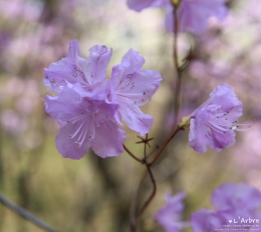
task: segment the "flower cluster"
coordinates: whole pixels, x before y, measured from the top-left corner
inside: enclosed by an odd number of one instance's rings
[[[249,125],[238,124],[237,122],[238,118],[242,115],[242,103],[237,97],[234,92],[233,88],[225,84],[223,84],[215,88],[211,93],[209,99],[198,108],[191,114],[190,124],[189,141],[189,145],[196,151],[200,153],[206,152],[207,148],[206,149],[207,144],[212,150],[221,151],[221,149],[231,146],[235,143],[235,130],[240,130],[244,128],[239,128],[239,126],[244,127]]]
[[[97,45],[91,48],[89,57],[87,59],[83,58],[79,55],[79,45],[77,39],[70,42],[68,57],[62,59],[55,63],[52,63],[49,68],[45,70],[44,84],[57,94],[57,96],[47,96],[45,103],[46,112],[58,120],[61,126],[60,132],[56,138],[57,149],[64,157],[74,159],[79,159],[84,156],[90,147],[99,156],[103,158],[120,155],[123,151],[123,145],[126,135],[120,128],[122,117],[130,129],[137,131],[142,135],[147,134],[152,125],[153,119],[150,115],[144,114],[138,107],[148,103],[152,96],[158,89],[162,78],[158,71],[152,70],[140,70],[146,60],[131,48],[125,55],[120,64],[113,67],[111,79],[106,79],[106,69],[112,55],[112,50],[108,50],[105,46]]]
[[[195,33],[200,33],[207,29],[208,23],[208,19],[211,17],[215,17],[221,20],[224,19],[227,13],[227,9],[225,5],[226,0],[176,0],[172,0],[173,4],[172,5],[171,0],[128,0],[127,3],[129,8],[139,12],[144,9],[150,7],[165,7],[167,14],[165,21],[166,28],[169,32],[173,32],[175,23],[173,15],[173,11],[176,6],[176,16],[178,19],[178,32],[189,31]]]
[[[181,216],[184,207],[182,201],[185,195],[184,193],[180,193],[173,197],[166,195],[167,203],[163,208],[159,210],[155,216],[155,220],[164,228],[166,232],[180,232],[182,229],[191,225],[193,229],[193,232],[212,231],[220,230],[229,231],[236,231],[239,227],[245,231],[258,230],[261,222],[261,212],[260,208],[261,204],[261,193],[256,189],[244,183],[239,184],[227,183],[218,187],[212,194],[212,201],[217,210],[212,210],[202,209],[191,215],[190,224],[187,222],[181,222]]]
[[[233,231],[239,229],[239,227],[245,231],[259,230],[261,219],[261,212],[259,208],[261,205],[261,193],[256,189],[244,183],[238,184],[227,183],[222,185],[213,192],[212,197],[212,202],[217,209],[218,210],[210,210],[202,209],[195,213],[191,217],[191,223],[194,232],[210,231],[214,231],[218,229],[222,229],[228,231]]]

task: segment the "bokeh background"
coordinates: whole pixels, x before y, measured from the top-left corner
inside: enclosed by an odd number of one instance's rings
[[[44,96],[51,93],[43,84],[43,69],[67,55],[69,41],[77,38],[80,42],[80,49],[82,57],[87,57],[89,48],[97,44],[103,44],[113,49],[113,56],[107,71],[109,79],[112,66],[118,64],[125,53],[131,48],[139,51],[146,61],[143,69],[158,69],[163,77],[163,81],[159,90],[148,105],[141,109],[154,117],[154,124],[149,136],[156,138],[151,142],[152,148],[165,140],[173,127],[173,111],[175,76],[172,54],[173,48],[173,36],[164,31],[164,12],[160,9],[148,9],[140,13],[129,10],[124,0],[0,0],[0,192],[14,202],[23,207],[61,232],[129,231],[129,213],[131,203],[145,168],[125,153],[115,158],[101,159],[90,151],[85,157],[77,161],[62,158],[55,147],[55,137],[59,130],[59,124],[44,112]],[[186,191],[184,220],[189,220],[190,214],[204,207],[211,209],[210,193],[223,182],[244,182],[261,189],[261,23],[261,7],[260,0],[235,0],[227,2],[230,10],[226,19],[220,23],[214,18],[209,20],[209,29],[201,35],[194,36],[188,33],[180,34],[178,38],[179,58],[180,63],[191,48],[195,56],[183,74],[182,99],[181,115],[187,115],[207,99],[209,94],[216,86],[224,83],[232,85],[244,106],[244,115],[239,122],[253,124],[250,130],[237,133],[237,141],[235,145],[219,153],[208,150],[205,154],[198,154],[188,147],[188,131],[181,132],[170,144],[153,169],[158,189],[156,197],[144,215],[140,231],[162,231],[161,227],[154,222],[153,217],[157,210],[165,204],[164,196],[166,192],[174,194],[180,191]],[[0,232],[37,232],[42,230],[0,204]],[[136,154],[142,157],[143,146],[135,144],[138,139],[137,134],[125,128],[127,132],[126,144]],[[140,199],[144,201],[151,191],[151,184],[148,180],[143,186]]]

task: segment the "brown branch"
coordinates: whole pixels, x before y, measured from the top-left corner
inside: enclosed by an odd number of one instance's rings
[[[150,204],[156,193],[157,188],[156,187],[156,183],[151,169],[150,164],[146,164],[147,170],[149,174],[151,181],[153,185],[153,189],[151,194],[147,201],[146,201],[141,209],[139,214],[137,218],[137,222],[138,222],[148,206]]]
[[[136,231],[137,227],[138,224],[143,214],[153,199],[156,193],[157,188],[156,186],[156,182],[153,175],[150,165],[151,164],[146,163],[147,170],[146,171],[140,183],[138,188],[137,193],[134,199],[131,211],[132,215],[131,216],[131,231],[134,232]],[[153,189],[151,194],[142,207],[137,217],[136,216],[137,199],[137,195],[138,197],[142,185],[148,173],[149,173],[150,178],[153,185]]]
[[[181,129],[178,127],[177,128],[165,142],[160,148],[160,149],[157,154],[154,158],[150,163],[150,165],[153,165],[160,156],[169,143]]]
[[[20,215],[20,216],[33,223],[44,230],[50,232],[55,232],[58,231],[54,229],[47,224],[36,217],[34,216],[30,213],[24,209],[16,205],[10,201],[0,193],[0,202],[5,206],[9,208],[16,213]]]
[[[174,7],[173,13],[174,21],[174,38],[173,51],[174,67],[176,71],[177,77],[175,89],[175,93],[174,108],[174,126],[176,127],[177,125],[180,107],[180,102],[181,84],[182,84],[181,80],[181,69],[179,68],[178,59],[177,46],[178,34],[178,30],[179,28],[177,15],[176,13],[177,7]]]
[[[136,215],[137,211],[138,197],[140,193],[141,189],[142,186],[146,178],[148,173],[147,168],[140,182],[134,198],[132,202],[132,203],[130,211],[130,220],[131,230],[132,232],[136,231],[137,224]]]
[[[123,146],[125,150],[132,158],[141,163],[142,163],[142,160],[137,157],[127,148],[125,144],[123,144]]]

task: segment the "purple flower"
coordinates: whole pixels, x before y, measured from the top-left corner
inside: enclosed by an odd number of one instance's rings
[[[258,228],[256,227],[261,221],[261,212],[259,208],[261,205],[261,193],[256,189],[244,183],[239,184],[227,183],[222,185],[213,192],[212,196],[212,200],[213,204],[217,207],[217,211],[211,210],[202,209],[197,212],[192,214],[191,219],[191,223],[194,232],[211,231],[215,231],[221,229],[228,231],[234,231],[239,228],[244,228],[244,231],[253,231],[250,229]]]
[[[214,229],[220,229],[225,224],[227,224],[227,220],[226,220],[216,212],[212,210],[211,210],[202,209],[197,212],[192,214],[191,217],[191,224],[193,228],[193,232],[204,232],[202,231],[211,232],[216,230]]]
[[[123,58],[120,64],[113,67],[112,76],[110,81],[111,85],[111,98],[120,105],[117,114],[119,124],[122,117],[127,124],[129,128],[143,135],[147,133],[150,129],[153,122],[153,118],[149,115],[143,113],[138,107],[147,104],[150,100],[153,94],[158,90],[162,78],[158,71],[152,70],[140,70],[145,62],[144,58],[140,56],[137,52],[131,49]]]
[[[200,33],[207,29],[208,23],[208,19],[213,16],[221,20],[224,19],[227,13],[227,9],[225,5],[226,0],[181,0],[176,11],[178,22],[178,32],[189,31],[195,33]],[[129,8],[139,12],[140,11],[148,7],[165,7],[167,14],[165,22],[166,29],[170,32],[174,32],[174,21],[173,14],[174,6],[172,5],[170,0],[128,0],[127,3]]]
[[[50,115],[57,119],[61,126],[60,132],[56,138],[57,148],[64,157],[75,159],[80,159],[88,150],[91,147],[96,154],[103,158],[118,155],[123,152],[123,145],[126,135],[119,127],[122,117],[129,127],[143,135],[149,132],[152,125],[153,119],[150,115],[144,114],[139,108],[139,106],[146,104],[157,90],[162,79],[159,73],[154,70],[140,70],[145,61],[137,52],[131,49],[123,58],[121,63],[114,67],[113,66],[112,79],[106,79],[106,70],[112,54],[112,50],[108,51],[106,47],[101,45],[97,45],[91,48],[89,57],[85,59],[79,55],[79,42],[75,40],[70,43],[68,56],[55,63],[51,64],[49,68],[45,70],[44,84],[57,94],[55,97],[47,96],[45,104],[46,110]]]
[[[113,117],[119,105],[108,104],[105,100],[105,93],[95,94],[85,91],[79,83],[72,85],[64,86],[63,91],[56,97],[47,96],[46,99],[45,105],[47,113],[58,120],[61,125],[61,129],[56,138],[57,149],[65,158],[78,159],[82,158],[86,154],[90,147],[92,147],[93,151],[99,156],[103,158],[114,156],[116,156],[123,152],[123,144],[125,140],[125,132],[118,127]]]
[[[178,232],[182,229],[188,226],[188,223],[179,221],[181,220],[181,215],[183,211],[184,207],[182,201],[186,195],[182,192],[172,197],[171,198],[170,194],[166,194],[166,197],[167,203],[164,207],[159,210],[155,216],[155,220],[164,228],[166,232]]]
[[[215,88],[210,94],[210,98],[191,114],[190,126],[189,139],[189,145],[196,151],[200,153],[204,153],[208,149],[206,148],[207,144],[212,150],[221,151],[221,149],[231,146],[235,143],[235,130],[241,130],[238,128],[241,124],[237,124],[237,120],[242,114],[242,103],[237,97],[234,92],[233,88],[225,84],[223,84]]]
[[[261,205],[261,194],[256,188],[249,186],[246,183],[236,184],[227,183],[222,185],[215,190],[212,195],[212,202],[217,209],[224,209],[233,208],[242,209],[242,208],[251,210],[257,208]]]

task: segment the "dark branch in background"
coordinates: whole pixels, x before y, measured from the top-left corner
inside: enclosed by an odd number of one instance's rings
[[[174,37],[173,52],[174,66],[177,76],[176,84],[175,88],[175,92],[174,109],[174,127],[178,126],[177,125],[180,107],[180,101],[181,83],[182,85],[181,78],[181,69],[179,68],[178,59],[177,47],[178,31],[178,26],[179,28],[177,16],[176,12],[177,8],[178,7],[174,7],[173,13],[174,21]]]
[[[136,216],[137,212],[138,198],[139,194],[140,196],[141,188],[146,178],[148,173],[147,169],[143,176],[140,182],[134,198],[132,202],[131,208],[130,211],[130,220],[131,230],[132,232],[136,231],[137,223]]]
[[[145,211],[153,199],[156,193],[157,188],[154,176],[153,175],[150,165],[151,164],[146,164],[147,170],[149,174],[151,181],[153,185],[152,193],[151,194],[147,200],[141,208],[141,209],[137,217],[136,223],[137,225],[139,221]]]
[[[0,193],[0,202],[5,206],[9,208],[22,217],[33,223],[37,226],[41,228],[46,231],[51,232],[56,232],[58,231],[54,229],[47,224],[36,217],[32,215],[32,214],[20,207],[16,205],[10,201]]]
[[[175,136],[180,130],[180,129],[178,126],[177,128],[165,142],[160,148],[160,149],[154,158],[150,163],[150,165],[153,165],[157,160],[165,149],[169,143]]]

